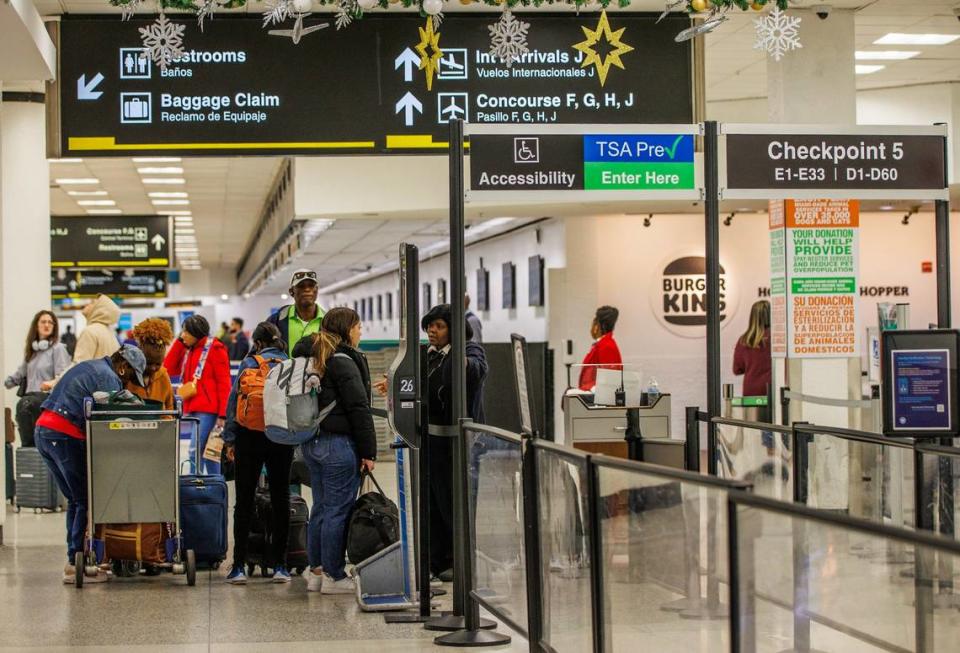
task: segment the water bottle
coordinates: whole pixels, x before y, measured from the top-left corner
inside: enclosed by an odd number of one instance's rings
[[[647,404],[653,406],[657,401],[661,394],[658,382],[655,378],[651,377],[646,391],[647,397]]]

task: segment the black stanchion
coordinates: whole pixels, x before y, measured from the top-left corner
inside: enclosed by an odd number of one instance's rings
[[[539,652],[545,649],[542,644],[544,627],[543,620],[543,600],[541,586],[542,560],[542,544],[540,540],[540,515],[537,456],[530,439],[524,439],[521,476],[523,492],[524,541],[526,564],[525,575],[527,596],[528,638],[531,651]]]
[[[711,418],[720,416],[721,403],[720,306],[720,292],[719,171],[718,123],[714,121],[705,121],[704,127],[705,240],[706,311],[707,411],[711,419],[708,423],[708,449],[711,453],[708,462],[708,474],[717,476],[717,438],[716,427]]]
[[[599,472],[592,460],[588,457],[587,466],[587,495],[590,512],[588,516],[589,529],[590,566],[593,648],[594,653],[606,653],[605,639],[606,635],[606,608],[605,583],[603,575],[603,548],[601,534]]]
[[[745,588],[746,592],[741,593],[740,560],[740,546],[738,510],[736,504],[728,498],[726,504],[728,535],[727,555],[728,555],[730,617],[729,621],[730,635],[730,653],[752,652],[756,650],[755,591],[754,581],[756,574],[752,570]],[[752,538],[747,537],[744,543],[744,559],[752,561],[755,559],[752,553]]]
[[[464,282],[465,278],[464,252],[465,248],[464,191],[464,124],[462,120],[450,121],[449,155],[450,257],[452,392],[453,419],[458,428],[454,443],[454,477],[453,492],[454,514],[454,609],[452,615],[427,622],[425,628],[429,630],[456,630],[434,640],[437,645],[465,647],[500,645],[510,642],[510,637],[480,628],[492,628],[496,625],[488,620],[480,621],[479,606],[470,594],[473,587],[474,573],[473,551],[474,545],[469,503],[469,464],[464,423],[466,419],[466,378]]]
[[[686,467],[687,471],[700,472],[700,442],[699,421],[698,417],[699,407],[687,407],[685,413],[685,447]]]
[[[787,394],[791,388],[783,386],[780,390],[781,422],[781,425],[786,426],[790,426],[790,400]]]

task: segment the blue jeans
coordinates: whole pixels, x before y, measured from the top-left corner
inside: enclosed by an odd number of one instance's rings
[[[346,525],[360,486],[359,461],[353,441],[349,436],[322,433],[302,446],[305,461],[310,472],[313,501],[308,530],[308,558],[311,568],[323,567],[325,573],[335,580],[345,578]]]
[[[59,489],[67,500],[66,524],[67,536],[67,560],[73,565],[75,553],[84,551],[84,541],[87,525],[87,515],[88,499],[87,494],[86,441],[71,437],[44,427],[37,427],[35,431],[36,448],[50,470]]]
[[[194,429],[194,437],[191,437],[189,448],[189,466],[192,472],[196,473],[212,475],[219,475],[221,472],[221,466],[219,462],[215,462],[202,458],[202,453],[206,446],[209,435],[216,423],[217,415],[210,413],[191,413],[187,416],[199,419],[199,430]],[[198,472],[196,468],[196,454],[198,443],[201,453],[201,470]]]

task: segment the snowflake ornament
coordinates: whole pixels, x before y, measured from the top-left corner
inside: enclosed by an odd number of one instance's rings
[[[144,56],[153,60],[162,70],[166,70],[168,65],[184,54],[183,45],[183,36],[185,25],[170,22],[162,12],[157,20],[147,28],[139,28],[144,48]]]
[[[208,19],[212,19],[216,10],[220,5],[219,0],[195,0],[196,12],[197,19],[200,30],[203,31],[205,21]]]
[[[282,23],[295,14],[292,4],[292,0],[276,0],[267,2],[267,10],[263,14],[263,21],[262,26],[265,28],[272,25],[277,25]]]
[[[335,26],[337,30],[344,28],[352,24],[353,20],[361,14],[362,10],[358,5],[356,0],[340,0],[336,6],[336,13]]]
[[[497,23],[488,26],[491,38],[490,54],[498,58],[509,68],[513,62],[518,60],[529,51],[527,43],[527,37],[530,24],[516,19],[508,8],[503,11],[500,19]]]
[[[802,48],[799,38],[798,28],[801,21],[799,17],[788,16],[775,6],[768,16],[754,20],[757,36],[753,49],[764,50],[778,62],[788,51]]]
[[[144,4],[145,0],[127,0],[129,1],[121,5],[121,17],[122,21],[130,20],[135,14],[140,7]]]

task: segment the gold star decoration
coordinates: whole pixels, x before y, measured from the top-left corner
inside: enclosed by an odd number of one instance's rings
[[[432,83],[438,67],[438,63],[442,56],[442,52],[439,46],[440,33],[434,31],[434,24],[432,16],[428,16],[426,20],[426,28],[418,28],[420,36],[420,42],[415,47],[416,52],[420,55],[419,70],[426,70],[426,75],[427,91],[432,90]]]
[[[587,27],[581,26],[587,39],[572,46],[585,55],[581,67],[592,65],[596,67],[601,86],[604,86],[611,64],[625,71],[621,56],[634,50],[632,46],[627,45],[620,40],[626,28],[612,31],[605,11],[602,11],[596,30],[591,30]],[[595,48],[601,41],[601,35],[611,49],[605,57],[601,57]]]

